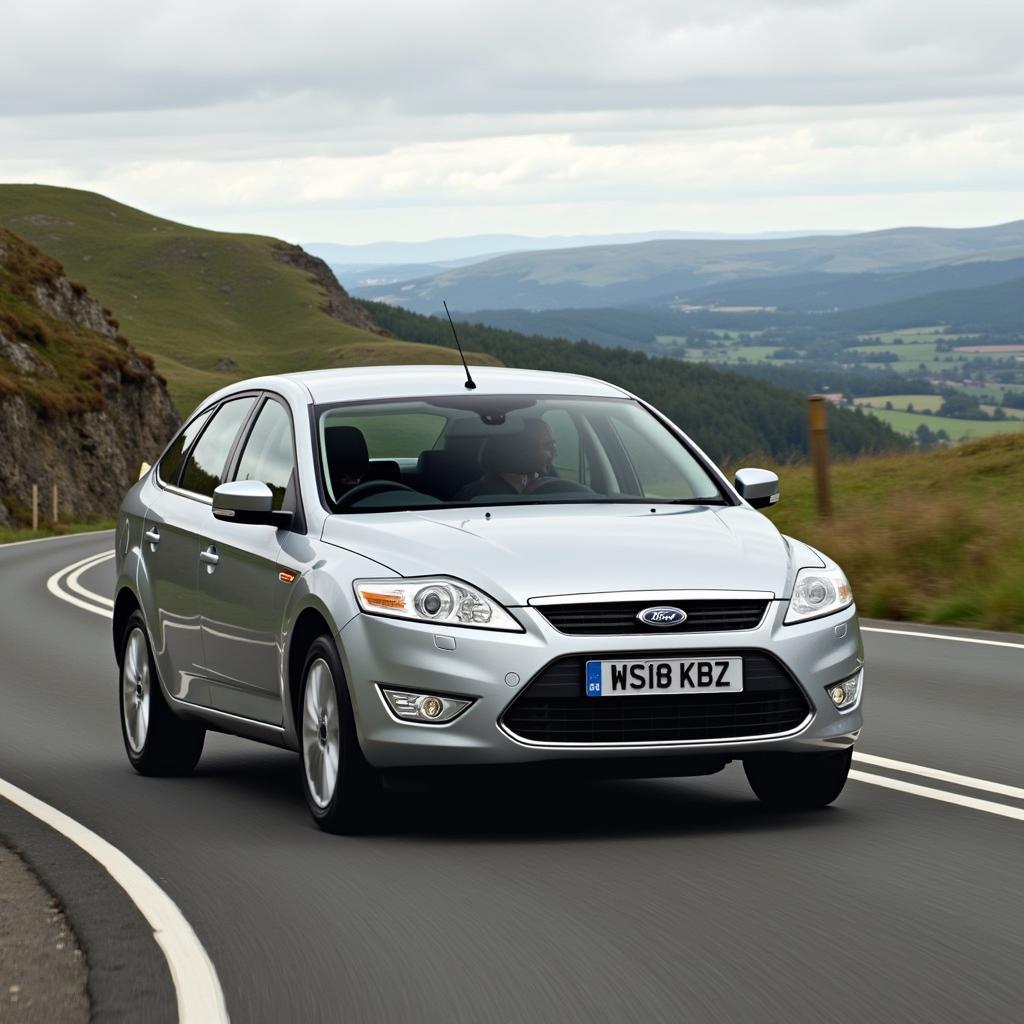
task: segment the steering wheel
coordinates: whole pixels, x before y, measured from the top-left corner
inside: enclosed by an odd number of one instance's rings
[[[349,507],[357,502],[369,497],[392,490],[397,490],[418,493],[414,488],[396,481],[386,480],[371,480],[356,485],[346,491],[336,503],[336,508],[340,509]]]
[[[556,478],[552,478],[543,482],[527,493],[534,495],[540,495],[562,493],[595,493],[590,487],[578,482]]]

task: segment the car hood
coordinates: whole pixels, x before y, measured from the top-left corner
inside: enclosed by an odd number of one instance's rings
[[[788,598],[797,564],[821,564],[807,547],[784,537],[765,516],[747,507],[673,506],[603,506],[551,506],[478,509],[461,508],[328,517],[322,536],[323,541],[375,560],[401,576],[447,575],[472,583],[506,605],[517,606],[541,596],[638,590],[757,590]]]

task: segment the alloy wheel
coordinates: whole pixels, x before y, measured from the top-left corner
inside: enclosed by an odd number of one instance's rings
[[[144,748],[148,734],[151,706],[151,676],[147,640],[141,628],[135,626],[129,635],[125,647],[121,678],[122,704],[126,734],[131,751],[135,754],[140,754]]]
[[[308,792],[317,807],[323,809],[329,805],[334,795],[338,779],[340,759],[340,727],[337,697],[334,680],[328,663],[322,658],[318,658],[309,665],[304,692],[302,726],[302,740],[303,762]]]

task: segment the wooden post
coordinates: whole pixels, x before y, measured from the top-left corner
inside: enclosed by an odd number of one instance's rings
[[[38,485],[34,483],[32,485],[32,528],[33,532],[38,531]]]
[[[52,486],[52,522],[55,526],[58,522],[59,516],[59,493],[58,486],[55,482]]]
[[[809,396],[808,403],[810,449],[814,474],[818,516],[823,519],[832,515],[828,462],[827,401],[822,395]]]

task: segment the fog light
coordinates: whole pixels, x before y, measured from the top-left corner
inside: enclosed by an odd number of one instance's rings
[[[843,711],[851,710],[859,702],[863,677],[863,668],[854,675],[836,684],[831,684],[826,688],[830,698],[837,709]]]
[[[436,719],[441,715],[444,706],[443,701],[436,697],[431,697],[424,698],[420,704],[420,713],[430,719]]]
[[[451,721],[471,704],[472,700],[436,695],[394,690],[382,687],[382,692],[391,711],[402,720],[434,724],[439,724]]]

